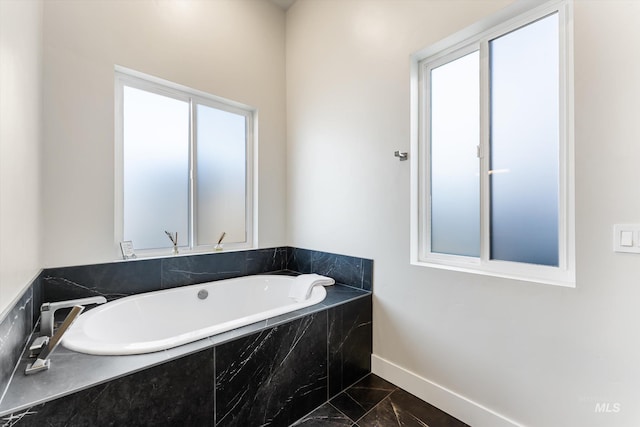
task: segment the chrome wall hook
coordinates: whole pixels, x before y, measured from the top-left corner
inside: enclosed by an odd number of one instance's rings
[[[394,156],[399,158],[400,161],[404,161],[408,160],[408,153],[406,152],[395,151],[394,154]]]

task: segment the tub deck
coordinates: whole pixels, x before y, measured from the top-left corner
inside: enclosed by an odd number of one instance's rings
[[[61,346],[51,355],[51,370],[28,376],[24,375],[24,368],[34,359],[28,359],[28,354],[23,353],[14,375],[0,403],[0,417],[5,417],[36,405],[89,388],[93,386],[189,355],[214,346],[240,338],[259,331],[362,298],[369,297],[372,292],[339,284],[327,288],[327,297],[321,303],[245,326],[171,349],[145,354],[121,356],[98,356],[79,353],[67,349]],[[35,334],[29,342],[33,341]]]

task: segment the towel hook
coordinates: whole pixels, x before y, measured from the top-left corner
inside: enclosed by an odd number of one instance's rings
[[[400,161],[406,161],[408,158],[408,153],[406,152],[395,151],[394,154],[395,157],[398,157]]]

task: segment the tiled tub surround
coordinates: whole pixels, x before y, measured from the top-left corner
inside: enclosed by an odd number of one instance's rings
[[[110,300],[134,294],[187,285],[256,274],[287,270],[302,273],[315,273],[332,277],[339,283],[370,291],[372,287],[372,278],[373,264],[371,260],[289,247],[171,257],[156,259],[146,259],[82,266],[45,269],[42,274],[43,290],[43,301],[57,301],[92,296],[101,295]]]
[[[16,375],[0,408],[0,421],[13,425],[103,425],[286,426],[299,419],[341,391],[365,375],[370,371],[371,337],[371,293],[337,285],[330,300],[337,301],[348,295],[356,297],[329,307],[310,306],[306,314],[297,313],[290,319],[271,319],[263,328],[255,324],[166,351],[134,356],[94,356],[77,353],[61,348],[53,355],[51,371],[31,376]],[[23,370],[28,361],[23,357],[18,370]],[[70,395],[68,390],[79,390]]]
[[[331,276],[339,283],[370,291],[372,287],[373,260],[289,247],[192,255],[183,255],[158,259],[142,259],[100,264],[44,269],[9,310],[0,319],[0,398],[5,390],[14,368],[39,315],[39,307],[44,302],[51,302],[90,296],[103,295],[109,300],[144,292],[241,276],[287,270],[302,273],[316,273]]]
[[[0,399],[6,387],[16,364],[20,357],[25,341],[32,331],[34,324],[33,314],[34,308],[33,300],[34,286],[32,285],[18,299],[15,304],[6,314],[0,323],[0,387]]]
[[[21,361],[17,374],[0,406],[0,413],[4,414],[81,389],[88,390],[42,405],[44,413],[75,398],[85,402],[80,396],[100,387],[107,389],[115,387],[119,384],[130,384],[121,387],[130,388],[138,380],[129,379],[156,369],[166,369],[159,366],[148,368],[179,358],[186,360],[194,354],[211,351],[215,354],[233,340],[261,333],[264,328],[271,330],[270,337],[287,322],[295,322],[307,316],[325,312],[327,318],[326,357],[326,392],[329,397],[351,384],[369,371],[371,347],[370,294],[372,279],[372,261],[364,259],[288,247],[278,248],[122,262],[86,266],[46,269],[40,276],[43,286],[42,293],[37,279],[11,312],[22,313],[21,320],[9,330],[11,339],[4,339],[0,344],[0,352],[19,354],[38,310],[30,317],[21,312],[40,306],[41,301],[53,301],[101,294],[110,299],[142,292],[245,275],[281,271],[313,272],[333,276],[339,284],[330,288],[326,300],[321,304],[174,349],[140,356],[106,357],[83,355],[60,348],[53,354],[51,371],[30,377],[23,376],[20,371],[24,369],[25,360]],[[6,381],[13,369],[3,356],[2,377]],[[350,308],[360,300],[369,301],[357,310]],[[358,333],[349,332],[349,321],[358,326]],[[95,385],[116,377],[123,377],[100,386]],[[4,327],[11,315],[7,315],[0,326]],[[20,312],[20,301],[27,303]],[[287,361],[296,352],[291,349]]]

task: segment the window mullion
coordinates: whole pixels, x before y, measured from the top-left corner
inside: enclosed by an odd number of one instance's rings
[[[423,168],[421,168],[420,181],[421,196],[420,203],[423,214],[420,218],[420,227],[422,231],[421,240],[421,256],[427,256],[431,253],[431,186],[430,182],[431,166],[431,155],[430,151],[431,143],[431,139],[429,130],[431,127],[430,112],[431,108],[430,101],[431,94],[430,87],[430,68],[425,63],[421,68],[421,108],[422,113],[420,117],[420,139],[423,143],[419,161]]]
[[[189,101],[190,105],[189,112],[190,112],[189,147],[189,223],[188,227],[189,231],[189,247],[192,251],[197,246],[197,242],[195,241],[196,231],[196,226],[197,222],[195,217],[196,213],[195,204],[196,184],[195,176],[197,176],[196,165],[196,136],[196,116],[195,112],[196,104],[191,97]]]
[[[479,75],[480,93],[480,149],[479,147],[480,176],[479,182],[480,188],[480,219],[481,223],[480,238],[481,245],[480,252],[481,265],[485,263],[490,259],[490,193],[489,178],[490,156],[490,93],[489,44],[487,40],[480,42],[480,71]]]

